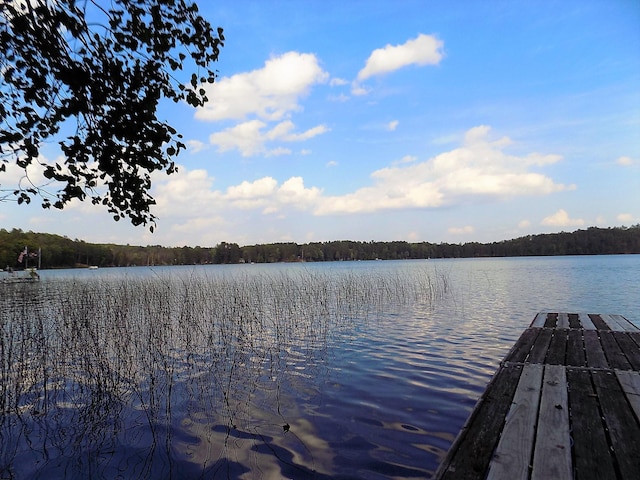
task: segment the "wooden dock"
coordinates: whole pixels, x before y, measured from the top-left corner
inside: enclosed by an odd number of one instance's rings
[[[555,479],[599,480],[608,479],[640,480],[640,330],[620,315],[540,313],[506,356],[436,474],[436,479],[504,479]]]

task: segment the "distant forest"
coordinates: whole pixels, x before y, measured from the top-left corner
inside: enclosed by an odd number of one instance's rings
[[[337,241],[315,242],[305,244],[283,243],[244,246],[223,242],[214,247],[188,247],[136,246],[108,244],[94,244],[53,234],[28,232],[17,229],[9,231],[0,228],[0,269],[8,267],[19,269],[40,264],[41,268],[62,268],[96,266],[103,267],[118,266],[214,264],[294,262],[298,261],[315,262],[330,261],[447,258],[496,257],[612,254],[640,254],[640,224],[629,227],[601,228],[594,227],[572,232],[531,235],[504,241],[488,243],[471,242],[458,244],[421,242],[411,243],[402,241],[382,242]],[[26,247],[28,253],[21,256]]]

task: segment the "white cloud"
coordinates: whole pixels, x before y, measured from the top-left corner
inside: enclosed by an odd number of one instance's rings
[[[277,185],[277,181],[271,177],[264,177],[253,182],[243,181],[240,185],[228,187],[225,199],[232,200],[241,199],[245,199],[268,196],[274,192]]]
[[[349,82],[347,80],[339,78],[332,78],[329,83],[330,86],[340,86],[347,85]]]
[[[265,153],[265,156],[270,157],[286,155],[290,155],[292,152],[290,149],[282,147],[279,147],[269,150]]]
[[[279,123],[265,133],[261,132],[268,124],[257,119],[241,123],[235,126],[222,131],[211,134],[208,141],[217,146],[220,152],[236,149],[245,157],[263,153],[267,153],[273,155],[278,154],[291,153],[291,151],[282,147],[274,148],[268,152],[265,146],[265,142],[281,141],[286,142],[297,142],[306,140],[330,131],[326,126],[320,125],[309,129],[301,133],[292,132],[295,126],[289,119]]]
[[[286,116],[289,112],[301,110],[298,100],[308,94],[312,86],[328,81],[328,74],[321,68],[315,55],[295,52],[289,52],[280,56],[269,59],[261,69],[222,78],[213,84],[202,85],[211,101],[196,111],[195,117],[200,120],[213,121],[227,119],[243,120],[252,114],[264,120],[277,121]]]
[[[531,172],[529,167],[546,165],[561,160],[560,155],[545,155],[534,153],[523,156],[508,155],[503,149],[511,142],[504,138],[494,141],[489,140],[490,127],[481,126],[468,130],[463,147],[443,153],[423,162],[414,162],[407,165],[398,164],[375,171],[371,175],[374,184],[342,196],[327,197],[317,206],[316,214],[371,212],[387,209],[410,208],[432,208],[466,202],[483,198],[509,198],[526,195],[544,195],[565,190],[575,189],[575,185],[559,184],[541,173]]]
[[[621,156],[616,160],[616,164],[620,166],[625,166],[623,167],[631,166],[637,163],[635,160],[630,157],[626,156]]]
[[[387,130],[391,131],[395,131],[399,123],[398,119],[393,121],[389,122],[387,125]]]
[[[357,80],[362,81],[376,75],[388,73],[409,65],[437,65],[443,57],[442,50],[444,43],[436,37],[432,35],[421,34],[414,39],[408,41],[401,45],[387,45],[383,48],[374,50],[366,62],[365,67],[357,74]]]
[[[515,156],[505,152],[505,139],[491,141],[489,127],[468,131],[467,142],[458,148],[443,153],[422,162],[409,155],[385,168],[371,172],[371,184],[342,195],[327,196],[319,186],[306,187],[302,177],[295,176],[281,182],[270,176],[243,182],[220,189],[214,189],[214,179],[204,170],[188,170],[181,165],[176,174],[170,176],[153,174],[154,196],[158,202],[153,212],[164,222],[172,218],[181,225],[195,225],[195,219],[224,218],[231,223],[239,215],[244,219],[252,209],[257,214],[287,215],[292,209],[305,211],[313,215],[354,214],[395,209],[432,208],[455,205],[486,199],[505,199],[525,195],[545,195],[575,187],[556,183],[544,174],[530,171],[532,167],[559,160],[559,156],[534,154]],[[582,220],[573,220],[562,210],[545,220],[546,224],[581,225]],[[283,122],[269,131],[275,139],[291,135],[293,128],[286,122]],[[472,233],[469,226],[452,231],[459,234]],[[337,161],[328,161],[326,167],[338,166]],[[519,226],[523,228],[530,224],[521,222]]]
[[[327,97],[329,101],[343,103],[349,100],[350,97],[344,94],[339,94],[341,95],[330,95]]]
[[[368,89],[355,83],[352,86],[351,92],[353,95],[360,96],[367,95],[370,91],[370,89]]]
[[[471,226],[466,226],[462,227],[454,227],[448,228],[448,232],[452,234],[459,235],[464,235],[468,234],[473,233],[475,232],[475,228]]]
[[[528,220],[523,220],[518,223],[518,228],[521,229],[525,229],[530,227],[531,226],[531,222]]]
[[[585,223],[583,219],[574,219],[570,218],[568,214],[563,208],[551,215],[546,217],[542,220],[541,224],[547,226],[562,227],[577,226],[581,226]]]
[[[627,213],[621,213],[616,216],[616,219],[620,222],[624,224],[632,224],[637,221],[636,217],[634,217],[634,215]]]
[[[217,146],[219,152],[237,149],[241,152],[243,156],[250,156],[262,152],[264,149],[263,142],[264,140],[260,131],[267,125],[259,120],[251,120],[237,125],[222,131],[211,134],[209,138],[210,143]]]
[[[199,152],[207,148],[207,146],[205,143],[198,140],[187,140],[186,144],[190,153],[194,154]]]

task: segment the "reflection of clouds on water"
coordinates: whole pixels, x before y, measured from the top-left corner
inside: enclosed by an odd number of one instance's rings
[[[640,286],[638,256],[602,258],[485,259],[418,262],[353,262],[338,264],[232,269],[233,275],[198,273],[123,277],[110,273],[104,278],[46,278],[38,285],[15,285],[0,292],[0,477],[179,478],[270,478],[329,478],[338,474],[353,477],[428,477],[433,473],[503,357],[539,309],[618,312],[633,320]]]
[[[302,272],[296,275],[252,276],[231,279],[190,277],[66,280],[45,280],[36,288],[18,287],[13,298],[3,297],[2,342],[11,348],[2,350],[2,410],[5,414],[0,433],[4,452],[0,472],[29,477],[44,474],[52,477],[69,475],[108,478],[121,470],[134,479],[162,476],[229,475],[233,478],[251,478],[255,475],[332,475],[341,446],[335,434],[320,427],[340,419],[341,411],[323,409],[324,384],[333,376],[331,363],[346,337],[393,305],[439,294],[433,289],[424,293],[408,278],[385,275],[365,277],[346,272],[338,276]]]

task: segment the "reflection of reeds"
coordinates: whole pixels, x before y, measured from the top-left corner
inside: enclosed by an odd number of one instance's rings
[[[16,285],[4,290],[0,301],[0,477],[15,475],[26,458],[45,466],[49,457],[64,457],[70,463],[64,467],[80,473],[101,476],[122,462],[132,466],[134,476],[148,477],[159,464],[171,470],[173,461],[198,463],[201,469],[219,468],[228,456],[242,458],[227,445],[231,431],[247,432],[251,442],[265,441],[263,432],[270,429],[299,438],[285,426],[297,424],[290,414],[296,407],[290,397],[292,391],[303,392],[321,370],[334,338],[357,322],[399,305],[418,302],[429,305],[447,292],[446,278],[422,272],[418,274],[303,273],[294,274],[258,275],[225,278],[198,276],[77,281],[71,280],[44,281],[37,285]],[[175,439],[174,434],[186,432],[193,437],[191,443]],[[309,456],[302,444],[300,456]],[[240,442],[235,434],[234,447]]]

